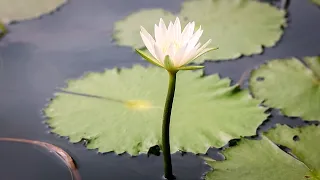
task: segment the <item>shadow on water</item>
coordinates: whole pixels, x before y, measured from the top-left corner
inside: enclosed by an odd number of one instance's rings
[[[3,37],[0,43],[0,137],[8,137],[28,139],[32,139],[53,144],[71,153],[73,158],[77,161],[82,179],[87,180],[152,180],[161,179],[163,172],[162,156],[146,155],[141,155],[137,157],[131,157],[125,154],[120,156],[113,153],[99,154],[94,150],[88,150],[80,143],[71,145],[66,139],[47,133],[48,129],[42,122],[41,110],[47,102],[48,98],[53,97],[57,87],[64,87],[66,79],[77,78],[89,71],[102,71],[106,68],[123,67],[131,67],[134,63],[145,64],[129,47],[119,47],[113,44],[111,35],[114,22],[121,19],[140,8],[163,8],[173,12],[177,12],[183,0],[138,0],[134,1],[122,0],[79,0],[70,1],[57,12],[38,19],[13,24],[8,26],[10,33]],[[240,78],[243,73],[260,65],[271,59],[277,58],[296,57],[319,55],[320,29],[320,9],[307,0],[291,1],[288,10],[289,23],[280,42],[273,48],[267,48],[262,55],[254,55],[236,60],[221,62],[205,62],[205,74],[219,73],[223,77],[229,77],[236,82],[240,81],[243,88],[247,88],[247,77]],[[70,180],[70,175],[64,164],[56,160],[52,161],[46,153],[41,153],[32,145],[20,144],[9,142],[0,142],[0,169],[1,179],[23,179]],[[209,168],[198,156],[189,153],[183,154],[177,153],[172,156],[175,175],[182,180],[198,180]],[[285,117],[273,110],[272,115],[258,130],[259,132],[265,131],[276,123],[282,123],[294,126],[305,124],[302,120]],[[218,154],[219,149],[212,148],[208,151],[207,155],[221,161],[223,156]],[[92,98],[99,98],[108,100],[121,101],[99,96],[92,96]],[[84,94],[76,94],[80,96],[88,96]],[[154,154],[159,155],[155,148]],[[280,8],[279,1],[275,1]]]

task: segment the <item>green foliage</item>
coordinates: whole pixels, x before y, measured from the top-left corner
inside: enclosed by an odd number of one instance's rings
[[[5,25],[0,21],[0,40],[6,33],[7,35],[7,29]]]
[[[41,16],[41,15],[52,12],[53,11],[58,7],[65,3],[67,1],[65,0],[0,0],[0,19],[4,19],[9,22],[14,21],[18,21],[30,19]]]
[[[224,150],[223,153],[226,157],[226,161],[221,161],[207,160],[207,163],[215,169],[208,173],[205,180],[268,180],[316,180],[320,179],[320,153],[319,155],[320,147],[319,141],[320,135],[320,128],[316,126],[312,126],[294,129],[292,129],[286,126],[278,126],[277,128],[271,130],[263,136],[262,140],[255,140],[241,139],[237,146]],[[291,149],[292,156],[283,151],[274,144],[274,143],[286,146]],[[300,139],[297,141],[293,140],[295,139]]]
[[[250,0],[194,0],[184,2],[180,13],[177,16],[181,18],[183,27],[188,21],[195,21],[198,27],[201,25],[204,30],[204,33],[200,40],[203,43],[209,39],[213,39],[211,47],[219,47],[219,49],[205,54],[195,61],[202,62],[205,60],[220,60],[235,59],[242,55],[251,55],[263,52],[263,46],[268,47],[272,47],[280,38],[283,32],[282,27],[286,25],[285,12],[273,7],[268,4]],[[154,24],[158,23],[161,17],[168,24],[169,20],[173,21],[175,16],[171,13],[160,9],[143,10],[134,13],[115,24],[114,33],[114,37],[118,45],[130,46],[134,49],[139,48],[145,48],[139,33],[141,26],[145,27],[152,35]]]
[[[307,66],[306,66],[299,60],[295,58],[285,59],[279,59],[273,60],[263,65],[258,69],[253,71],[250,80],[250,88],[254,96],[259,99],[264,100],[264,104],[271,107],[280,109],[282,113],[288,116],[300,117],[306,120],[320,120],[320,57],[307,57],[303,59]]]
[[[320,0],[312,0],[310,1],[316,4],[316,5],[320,6]]]
[[[217,50],[205,54],[197,61],[212,60],[221,60],[234,59],[239,57],[242,55],[249,55],[261,53],[263,50],[263,46],[268,47],[274,46],[281,36],[284,31],[280,28],[286,24],[285,12],[277,9],[266,3],[262,3],[258,1],[246,0],[196,0],[192,1],[187,1],[182,5],[181,16],[186,17],[191,21],[194,21],[204,29],[204,33],[201,38],[202,42],[208,39],[213,39],[213,45],[220,48]]]
[[[62,136],[68,136],[71,142],[78,142],[83,139],[88,140],[87,148],[92,149],[98,148],[98,152],[107,152],[114,151],[119,154],[125,152],[134,155],[141,153],[147,153],[150,147],[161,144],[161,130],[163,107],[165,102],[168,80],[168,73],[163,69],[156,67],[145,68],[140,66],[135,66],[131,69],[119,69],[107,70],[102,73],[89,73],[81,79],[68,81],[68,87],[64,90],[73,92],[89,94],[99,96],[104,98],[85,97],[71,94],[58,93],[56,97],[45,110],[46,115],[50,118],[47,122],[54,132]],[[205,153],[210,146],[219,147],[225,145],[229,140],[243,136],[255,135],[257,126],[268,116],[264,113],[265,108],[259,106],[260,101],[252,99],[247,90],[240,90],[238,86],[230,86],[230,79],[220,79],[218,75],[203,76],[203,71],[178,71],[176,91],[171,120],[171,151],[175,152],[180,150],[197,153]]]

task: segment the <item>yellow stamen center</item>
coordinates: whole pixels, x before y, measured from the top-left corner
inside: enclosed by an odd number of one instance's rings
[[[176,52],[179,48],[180,50],[180,44],[176,41],[174,41],[173,44],[174,49]],[[170,44],[168,45],[163,47],[162,50],[163,53],[166,54],[169,48]]]
[[[175,41],[174,43],[174,47],[175,49],[179,49],[180,48],[180,44]]]
[[[125,102],[126,107],[130,108],[128,109],[141,110],[147,110],[151,108],[152,108],[152,106],[151,102],[143,100],[130,100]]]

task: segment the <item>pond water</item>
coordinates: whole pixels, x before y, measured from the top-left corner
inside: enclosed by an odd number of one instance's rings
[[[121,67],[129,67],[136,63],[147,65],[129,48],[116,46],[112,41],[111,35],[114,22],[141,8],[162,8],[174,12],[178,11],[182,0],[137,0],[133,1],[123,0],[70,0],[70,2],[51,15],[46,15],[41,18],[10,25],[10,33],[0,41],[0,137],[10,137],[39,140],[54,144],[69,152],[76,161],[83,180],[152,180],[161,179],[163,172],[162,157],[141,155],[133,158],[127,155],[118,156],[112,153],[100,154],[93,150],[86,150],[82,144],[71,144],[65,139],[49,133],[41,112],[48,99],[53,97],[56,87],[64,87],[66,79],[79,77],[87,71],[102,71],[106,68]],[[289,10],[289,25],[286,29],[283,37],[276,47],[266,49],[263,55],[256,55],[232,61],[220,62],[206,62],[205,74],[219,73],[223,77],[230,77],[236,82],[245,71],[274,58],[313,56],[320,54],[320,9],[306,0],[295,0],[290,3]],[[38,147],[32,145],[4,142],[0,142],[0,178],[4,180],[18,180],[22,179],[39,180],[71,180],[68,170],[60,160],[52,154]],[[209,168],[196,156],[189,153],[182,155],[178,153],[173,156],[173,166],[176,176],[181,180],[198,180]],[[303,124],[299,118],[291,119],[281,116],[275,109],[267,122],[259,130],[264,130],[278,122],[293,125]],[[212,149],[208,154],[219,159],[217,151]]]

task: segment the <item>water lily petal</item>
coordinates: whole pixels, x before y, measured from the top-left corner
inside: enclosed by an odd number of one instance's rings
[[[164,43],[165,31],[162,31],[164,30],[160,27],[158,27],[155,23],[154,30],[155,36],[155,40],[159,46],[163,46]]]
[[[201,28],[201,25],[200,27],[194,34],[190,39],[188,43],[189,45],[189,46],[193,47],[197,44],[199,40],[202,35],[203,31]]]
[[[178,42],[180,41],[181,31],[181,26],[179,18],[177,17],[174,23],[174,40]]]
[[[151,54],[155,57],[154,50],[154,42],[151,41],[145,36],[146,35],[141,32],[143,31],[140,31],[140,35],[146,47]]]
[[[195,22],[189,22],[184,28],[181,33],[181,23],[179,18],[177,17],[174,22],[170,21],[167,28],[162,18],[159,20],[159,25],[155,24],[154,27],[155,40],[142,26],[141,29],[140,34],[145,45],[154,58],[152,59],[143,54],[138,51],[138,53],[152,63],[156,65],[161,66],[169,70],[167,71],[176,69],[177,70],[187,70],[200,68],[200,66],[188,67],[185,66],[197,57],[216,48],[205,48],[212,42],[209,39],[202,47],[200,42],[198,42],[203,33],[200,25],[199,30],[195,31]],[[170,59],[170,62],[167,60]]]
[[[167,51],[166,55],[169,55],[170,59],[174,58],[175,54],[175,49],[174,45],[175,47],[174,43],[171,43],[168,48]]]
[[[182,32],[181,35],[182,41],[183,39],[189,31],[189,28],[191,25],[190,21],[185,27]]]
[[[145,28],[141,26],[140,28],[141,28],[140,32],[151,42],[151,44],[155,43],[155,41],[151,35],[149,34]]]
[[[172,22],[170,21],[166,35],[166,40],[167,42],[171,42],[173,40],[174,26]],[[167,46],[168,46],[172,43],[168,43]]]
[[[167,28],[162,18],[160,18],[159,25],[159,27],[163,33],[167,31]]]
[[[173,59],[174,59],[174,64],[178,67],[182,65],[183,57],[185,53],[187,46],[187,44],[186,44],[178,50]]]
[[[197,52],[197,48],[195,48],[195,46],[199,39],[202,33],[202,30],[199,31],[199,29],[195,34],[194,36],[193,34],[193,39],[190,39],[187,45],[187,46],[184,57],[182,58],[184,59],[188,59],[191,57],[189,56],[195,55],[193,56],[197,55],[195,53]],[[192,50],[192,54],[191,52]],[[193,51],[194,50],[196,51]]]
[[[190,51],[186,52],[183,58],[182,59],[181,64],[184,65],[188,64],[189,63],[196,58],[194,58],[197,54],[196,55],[197,49],[191,49]]]
[[[196,49],[198,50],[201,45],[201,43],[199,41],[198,44],[193,48]]]
[[[163,66],[164,62],[164,59],[165,55],[162,51],[161,49],[157,44],[156,42],[154,45],[154,47],[156,58]]]
[[[207,48],[205,49],[195,56],[193,59],[195,59],[208,52],[214,50],[218,49],[219,48]]]
[[[198,46],[197,50],[198,48],[197,53],[197,54],[204,50],[211,42],[213,40],[209,39],[204,45],[199,48]]]
[[[153,47],[152,47],[155,42],[155,41],[151,35],[149,34],[145,28],[141,26],[140,34],[143,40],[143,41],[147,48],[150,52],[151,53],[155,52],[154,51]]]
[[[181,41],[184,41],[182,42],[187,43],[192,36],[194,31],[195,23],[196,22],[190,22],[192,23],[188,23],[188,24],[184,29],[182,33],[182,37]]]

